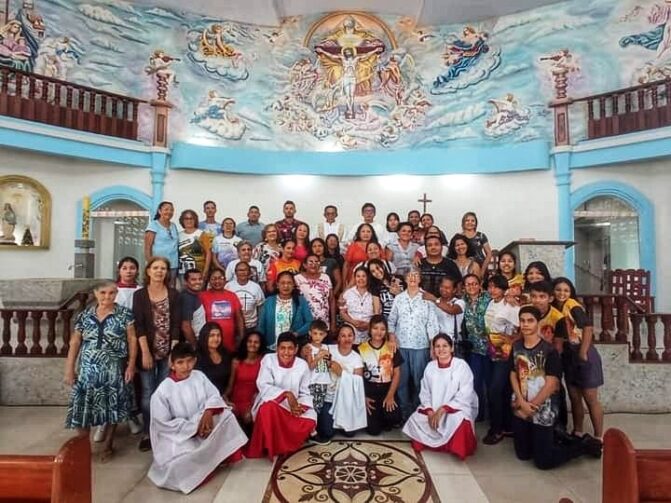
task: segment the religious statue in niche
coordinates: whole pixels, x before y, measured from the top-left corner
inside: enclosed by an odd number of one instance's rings
[[[49,242],[50,196],[44,187],[36,181],[24,176],[0,176],[0,249],[28,246],[44,248],[48,248]]]
[[[245,41],[254,39],[250,29],[246,25],[230,22],[224,22],[207,25],[201,28],[194,28],[187,32],[188,59],[199,67],[210,77],[214,79],[224,79],[232,81],[245,80],[250,76],[247,67],[243,52],[235,46]]]
[[[432,94],[439,94],[452,93],[480,82],[487,79],[491,73],[500,66],[500,49],[490,47],[487,41],[489,36],[486,32],[478,30],[471,26],[466,26],[460,35],[452,33],[446,37],[444,51],[442,57],[446,69],[434,80],[431,91]]]
[[[171,67],[174,62],[180,61],[180,59],[170,56],[162,49],[155,49],[149,59],[149,64],[145,69],[145,73],[155,79],[155,83],[157,94],[157,100],[162,101],[167,101],[167,95],[170,85],[178,85],[175,73]]]
[[[232,140],[240,140],[243,136],[247,128],[245,122],[230,109],[235,103],[235,99],[221,96],[214,90],[210,90],[206,100],[197,107],[191,122],[223,139]]]
[[[639,46],[651,51],[655,51],[655,55],[640,68],[636,70],[632,76],[632,84],[638,84],[671,78],[671,0],[667,0],[653,4],[647,12],[646,21],[656,27],[651,30],[622,37],[619,41],[620,47],[625,48],[632,46]],[[620,20],[629,23],[638,22],[639,16],[643,11],[643,7],[637,6],[639,10],[633,10]]]
[[[524,127],[530,121],[531,112],[529,108],[521,106],[514,94],[509,93],[501,99],[491,99],[487,102],[493,105],[494,109],[485,121],[484,131],[487,136],[494,138],[501,137],[512,133]]]
[[[370,148],[377,145],[387,147],[397,142],[405,131],[417,129],[422,125],[431,103],[427,99],[412,56],[404,48],[398,47],[394,35],[380,19],[368,13],[348,13],[338,12],[327,15],[313,24],[304,38],[305,51],[283,72],[278,72],[277,84],[285,90],[268,108],[272,112],[275,125],[289,133],[307,133],[317,140],[331,145],[325,148],[340,149]]]

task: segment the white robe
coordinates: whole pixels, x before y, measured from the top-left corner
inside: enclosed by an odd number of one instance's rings
[[[431,361],[426,368],[421,382],[420,405],[417,411],[413,413],[404,426],[402,432],[411,438],[431,448],[437,448],[446,444],[464,420],[468,420],[472,428],[478,411],[478,399],[473,387],[473,375],[468,365],[463,359],[453,358],[449,367],[440,369],[436,360]],[[430,408],[435,411],[446,405],[459,412],[445,413],[436,431],[429,424],[428,416],[418,411]]]
[[[292,392],[300,404],[308,408],[301,416],[316,421],[317,415],[313,407],[313,403],[309,388],[311,373],[306,362],[296,357],[291,368],[285,368],[280,366],[277,354],[273,353],[264,356],[257,379],[257,387],[259,391],[252,407],[252,415],[255,420],[261,406],[266,402],[273,401],[288,391]],[[290,410],[287,400],[283,399],[279,404],[285,409]]]
[[[238,423],[230,408],[222,399],[217,389],[202,372],[194,369],[187,379],[178,381],[168,378],[162,382],[151,397],[151,416],[150,433],[154,460],[147,475],[157,486],[189,494],[221,463],[247,443],[247,438]],[[198,425],[205,409],[224,408],[222,412],[213,416],[214,427],[209,436],[203,439],[197,436]]]
[[[331,409],[328,411],[332,414],[334,428],[340,428],[347,432],[358,430],[367,427],[367,416],[365,402],[365,395],[363,377],[343,371],[338,381],[336,391]]]

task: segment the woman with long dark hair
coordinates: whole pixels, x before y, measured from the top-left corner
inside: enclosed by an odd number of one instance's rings
[[[240,342],[235,358],[233,359],[230,379],[225,394],[226,398],[232,402],[234,413],[247,433],[251,433],[252,421],[251,409],[258,391],[256,382],[259,374],[261,362],[266,350],[261,332],[254,330],[247,333]]]
[[[204,373],[215,386],[223,397],[231,376],[232,355],[224,348],[221,329],[217,323],[213,322],[207,322],[200,331],[198,339],[197,350],[198,354],[196,368]]]

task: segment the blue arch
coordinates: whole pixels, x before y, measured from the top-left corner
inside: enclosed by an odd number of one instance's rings
[[[135,203],[150,212],[152,208],[152,197],[149,195],[132,187],[121,185],[114,185],[96,191],[90,194],[91,206],[91,210],[95,210],[108,203],[115,200],[127,200]],[[76,233],[77,239],[81,239],[82,217],[82,199],[78,199],[76,206]]]
[[[656,268],[656,246],[655,213],[654,204],[642,193],[630,185],[618,181],[606,180],[585,185],[572,192],[570,198],[572,213],[567,217],[571,219],[570,225],[571,239],[574,238],[573,221],[572,211],[577,209],[580,205],[593,198],[601,196],[615,197],[627,203],[637,211],[639,218],[639,243],[640,263],[642,268],[651,272],[651,294],[655,294],[657,281]],[[575,264],[573,250],[571,250],[571,263]]]

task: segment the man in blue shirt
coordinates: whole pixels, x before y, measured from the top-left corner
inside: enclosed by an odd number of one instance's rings
[[[236,234],[244,240],[251,242],[253,246],[255,246],[262,241],[262,231],[264,227],[263,223],[259,221],[260,217],[260,211],[257,205],[251,205],[247,213],[248,220],[240,223],[236,226]]]

